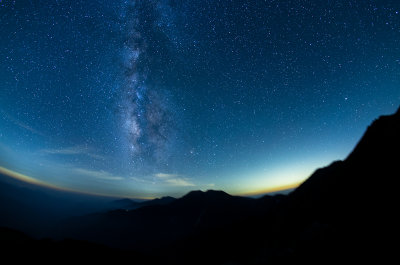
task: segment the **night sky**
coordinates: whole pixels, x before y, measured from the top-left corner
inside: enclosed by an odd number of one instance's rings
[[[372,121],[380,115],[393,113],[400,105],[400,2],[363,0],[311,1],[247,1],[231,0],[110,1],[102,0],[80,1],[55,0],[47,1],[21,1],[1,0],[0,6],[0,172],[33,183],[68,190],[125,197],[149,198],[167,195],[178,196],[195,189],[221,189],[233,194],[249,194],[293,187],[306,178],[317,168],[346,157]]]

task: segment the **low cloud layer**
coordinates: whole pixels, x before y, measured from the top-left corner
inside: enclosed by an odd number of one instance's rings
[[[78,174],[92,177],[103,180],[108,180],[117,181],[125,179],[121,176],[115,175],[106,171],[100,170],[92,170],[80,168],[75,168],[74,171]]]
[[[79,146],[73,146],[55,149],[44,149],[40,151],[45,154],[58,155],[84,155],[94,159],[103,160],[105,159],[104,156],[97,154],[93,148],[77,145]]]
[[[153,175],[159,180],[168,185],[175,186],[184,187],[188,187],[195,186],[189,179],[177,174],[170,174],[162,173],[158,173]]]

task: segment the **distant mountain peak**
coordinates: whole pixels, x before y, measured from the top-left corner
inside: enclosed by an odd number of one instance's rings
[[[118,199],[113,201],[113,203],[119,204],[120,203],[133,203],[135,202],[131,199],[127,198],[121,198],[123,199]]]
[[[208,191],[194,190],[196,191],[191,191],[185,195],[180,199],[184,200],[188,200],[205,201],[203,200],[212,201],[219,201],[219,200],[232,197],[232,196],[225,192],[220,190],[206,190]]]
[[[169,199],[173,200],[177,199],[171,196],[164,196],[160,198],[156,198],[162,200],[171,200]]]
[[[173,201],[177,199],[176,198],[169,196],[162,196],[164,197],[157,198],[153,200],[149,201],[150,202],[162,204],[163,203],[168,203]]]
[[[195,190],[191,191],[182,197],[188,196],[192,196],[207,195],[221,195],[230,196],[229,194],[221,190],[216,190],[208,189],[210,190],[203,191],[199,190]]]

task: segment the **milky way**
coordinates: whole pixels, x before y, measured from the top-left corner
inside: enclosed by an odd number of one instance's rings
[[[152,71],[151,66],[154,60],[159,56],[156,45],[152,38],[155,33],[161,33],[159,19],[163,17],[161,5],[157,5],[153,2],[140,1],[138,2],[132,2],[127,9],[127,38],[124,44],[123,53],[123,66],[125,79],[123,86],[121,109],[121,123],[124,134],[128,143],[132,161],[136,167],[142,167],[151,164],[153,170],[159,165],[167,163],[170,152],[170,148],[176,134],[175,118],[172,109],[171,96],[167,89],[160,84],[152,84],[149,80],[149,75],[152,75],[152,80],[157,79]]]

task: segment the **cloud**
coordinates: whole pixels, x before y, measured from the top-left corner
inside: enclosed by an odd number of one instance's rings
[[[146,180],[141,178],[135,177],[130,177],[128,178],[137,182],[140,182],[145,183],[150,182]]]
[[[46,135],[39,131],[24,123],[17,121],[16,120],[15,124],[22,128],[27,130],[34,134],[42,136],[46,136]]]
[[[96,153],[93,149],[88,147],[82,146],[70,146],[72,147],[68,147],[56,149],[45,149],[41,150],[41,152],[46,154],[63,155],[84,155],[92,158],[101,160],[105,160],[105,157]]]
[[[113,174],[103,170],[92,170],[81,168],[75,168],[74,171],[79,174],[88,176],[104,180],[111,180],[116,181],[123,180],[124,178],[120,176],[116,175],[113,175]]]
[[[171,178],[178,177],[181,175],[175,174],[170,174],[162,173],[158,173],[153,175],[156,176],[154,177],[166,179]]]
[[[185,179],[179,178],[171,178],[173,179],[168,179],[167,178],[166,183],[170,184],[174,186],[180,186],[184,187],[191,186],[195,186],[194,184],[190,182]]]
[[[174,186],[185,187],[195,186],[196,185],[191,182],[190,182],[188,178],[185,178],[180,175],[176,174],[156,173],[158,174],[154,174],[154,176],[163,182],[168,185]]]
[[[19,127],[28,131],[34,134],[42,136],[46,136],[45,134],[37,130],[25,123],[24,123],[10,115],[4,111],[2,110],[0,110],[1,113],[3,117],[7,119],[11,122],[18,126]]]

